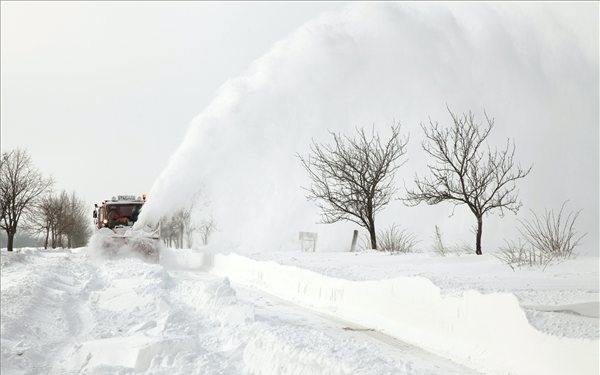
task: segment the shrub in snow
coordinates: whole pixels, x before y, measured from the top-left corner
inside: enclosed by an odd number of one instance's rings
[[[539,217],[533,210],[529,219],[519,220],[521,225],[519,230],[523,238],[516,241],[506,241],[506,245],[500,249],[500,253],[495,256],[513,268],[526,265],[531,266],[545,266],[554,261],[562,261],[574,255],[574,250],[579,244],[581,240],[587,233],[581,235],[575,230],[574,225],[581,211],[565,213],[565,206],[567,202],[564,202],[556,215],[553,210],[545,210],[544,215]]]
[[[440,228],[436,225],[434,228],[433,245],[433,250],[436,254],[441,256],[454,255],[458,255],[471,254],[475,252],[473,246],[467,243],[461,243],[448,246],[444,242],[442,233]]]
[[[542,254],[538,254],[521,239],[517,241],[507,240],[505,246],[501,247],[499,251],[500,252],[494,255],[503,262],[510,266],[514,271],[516,266],[519,268],[525,265],[531,266],[538,265],[545,267],[551,258],[544,258]]]
[[[548,257],[566,259],[573,255],[573,251],[587,233],[579,235],[574,228],[575,222],[581,211],[571,212],[565,215],[564,209],[567,202],[563,202],[560,210],[556,216],[552,210],[546,211],[541,218],[531,210],[532,217],[528,220],[520,221],[521,225],[520,231],[526,241],[535,251]]]
[[[395,225],[391,226],[378,232],[377,236],[378,250],[383,251],[387,251],[391,253],[406,253],[413,252],[417,242],[416,237],[413,233],[409,232],[405,229],[401,229]]]

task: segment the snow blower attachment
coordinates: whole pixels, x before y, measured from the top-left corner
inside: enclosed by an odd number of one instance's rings
[[[134,227],[147,196],[140,197],[120,195],[109,200],[104,201],[99,207],[96,203],[93,214],[95,226],[98,230],[97,234],[100,242],[99,246],[104,254],[109,256],[113,256],[123,252],[131,251],[135,254],[140,254],[149,259],[158,262],[161,243],[159,235],[159,226],[152,228],[145,226],[141,227],[138,225]]]

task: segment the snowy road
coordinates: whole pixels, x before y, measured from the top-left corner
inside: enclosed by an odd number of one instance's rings
[[[159,374],[470,374],[475,372],[374,331],[320,315],[263,293],[233,285],[227,280],[204,273],[176,270],[130,258],[109,261],[89,260],[83,249],[81,253],[28,251],[12,254],[2,253],[2,358],[2,374],[131,374],[136,373]]]

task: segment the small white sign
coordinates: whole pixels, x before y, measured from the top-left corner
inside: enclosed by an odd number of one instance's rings
[[[299,232],[299,239],[301,243],[301,251],[310,251],[315,252],[316,248],[317,238],[318,240],[318,234],[313,232]]]

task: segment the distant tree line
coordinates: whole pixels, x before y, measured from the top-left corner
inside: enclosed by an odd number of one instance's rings
[[[6,237],[7,251],[13,251],[16,239],[27,246],[42,244],[46,248],[64,247],[68,248],[86,246],[92,233],[92,224],[88,216],[87,204],[73,192],[69,193],[65,190],[58,192],[53,191],[54,179],[44,176],[34,165],[29,154],[25,150],[16,149],[2,153],[0,160],[0,228],[4,233],[0,240]],[[216,227],[212,218],[204,219],[199,224],[192,221],[192,205],[162,219],[160,235],[167,246],[179,248],[191,247],[196,233],[204,245],[208,244],[209,239]]]
[[[24,225],[24,229],[33,234],[41,235],[43,239],[44,248],[68,247],[66,248],[79,247],[86,245],[91,234],[91,229],[89,223],[89,217],[86,204],[73,192],[69,194],[64,190],[58,194],[50,193],[42,197],[33,210],[27,213]]]
[[[189,248],[193,245],[195,234],[198,234],[203,245],[207,245],[211,236],[216,228],[215,222],[211,217],[203,220],[198,224],[192,220],[193,205],[178,210],[170,216],[166,216],[161,219],[160,226],[160,236],[167,247],[182,248],[186,247]]]
[[[54,182],[52,178],[43,176],[41,172],[34,166],[30,156],[25,150],[16,149],[2,153],[0,160],[0,227],[6,234],[8,251],[13,251],[15,236],[19,230],[32,237],[41,238],[44,248],[53,247],[75,247],[84,246],[88,241],[91,234],[91,225],[86,212],[86,204],[73,192],[69,194],[65,191],[58,193],[53,192]]]

